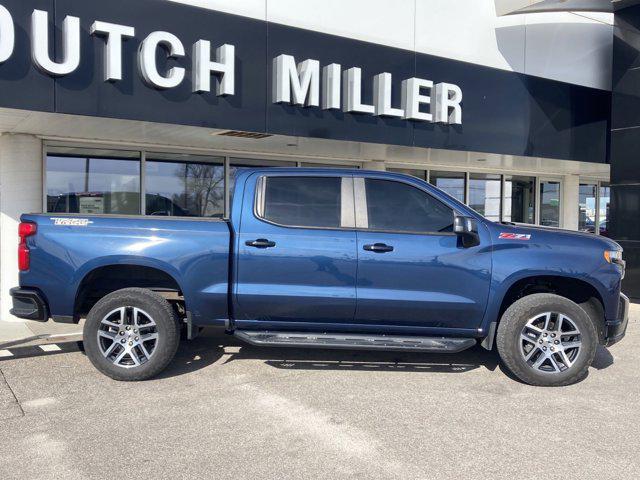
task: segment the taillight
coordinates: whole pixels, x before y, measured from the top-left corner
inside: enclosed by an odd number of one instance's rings
[[[29,270],[30,264],[30,252],[26,242],[27,238],[35,234],[37,230],[37,226],[35,223],[27,222],[22,222],[19,224],[18,233],[20,238],[20,242],[18,248],[18,266],[20,271],[24,271]]]

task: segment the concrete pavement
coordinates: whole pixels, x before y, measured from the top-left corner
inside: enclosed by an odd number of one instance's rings
[[[82,332],[82,328],[74,324],[70,324],[56,323],[51,320],[47,322],[23,321],[0,321],[0,350],[7,344],[18,344],[22,341],[27,340],[33,337],[44,337],[53,335],[56,336],[73,334]]]
[[[475,349],[455,355],[437,355],[268,349],[240,345],[231,338],[208,335],[182,345],[177,359],[161,378],[141,383],[117,383],[97,373],[81,352],[0,361],[0,479],[204,478],[235,479],[361,478],[368,479],[628,479],[640,477],[640,351],[640,306],[634,305],[627,338],[609,349],[601,348],[587,379],[577,385],[561,388],[536,388],[520,384],[501,371],[496,354]]]

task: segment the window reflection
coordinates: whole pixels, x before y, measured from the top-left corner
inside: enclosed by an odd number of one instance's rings
[[[140,164],[138,160],[110,158],[104,158],[51,155],[47,157],[46,168],[47,211],[61,213],[102,214],[140,214]]]
[[[503,220],[508,222],[525,223],[531,224],[535,223],[535,177],[521,176],[505,176],[504,193]]]
[[[578,230],[591,233],[596,233],[596,201],[597,185],[593,184],[579,184],[579,191],[578,214]]]
[[[333,164],[321,163],[305,162],[301,162],[299,167],[308,168],[329,168],[352,169],[356,169],[360,167],[353,165],[347,165]]]
[[[556,181],[542,181],[540,184],[540,195],[541,199],[540,218],[540,224],[544,226],[560,227],[560,183]]]
[[[146,163],[146,215],[188,216],[203,217],[222,217],[224,213],[224,171],[223,158],[212,158],[209,163],[181,162],[171,162],[162,160],[148,159]]]
[[[388,171],[412,176],[420,179],[425,180],[427,179],[427,171],[425,170],[413,169],[407,169],[389,168]]]
[[[429,182],[433,185],[442,190],[454,198],[464,203],[465,199],[465,174],[460,172],[430,171]]]
[[[501,185],[501,176],[493,174],[471,174],[469,180],[469,206],[479,213],[492,221],[500,221]]]
[[[610,187],[608,183],[602,182],[600,188],[599,197],[599,233],[604,236],[608,236],[608,229],[610,210]]]
[[[141,197],[140,152],[121,150],[51,146],[46,161],[47,212],[91,214],[141,214]],[[536,195],[536,176],[504,175],[504,183],[499,174],[468,173],[469,183],[465,184],[466,174],[462,172],[414,169],[390,168],[389,171],[411,175],[429,182],[461,202],[465,202],[465,192],[469,191],[465,203],[489,219],[534,224],[537,208],[541,225],[558,227],[560,223],[561,185],[560,181],[539,181],[539,201]],[[174,153],[168,154],[147,152],[145,172],[145,210],[148,215],[219,217],[225,215],[225,173],[223,157]],[[610,188],[608,184],[595,182],[579,184],[579,230],[607,235],[609,214]],[[295,167],[298,163],[294,160],[290,161],[232,158],[229,163],[228,180],[228,194],[231,206],[237,174],[246,169],[260,167]],[[300,166],[317,167],[341,167],[336,165],[301,162]]]

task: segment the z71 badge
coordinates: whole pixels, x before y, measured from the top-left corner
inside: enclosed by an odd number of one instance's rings
[[[500,233],[499,236],[500,239],[519,240],[530,240],[531,236],[530,234],[508,233]]]

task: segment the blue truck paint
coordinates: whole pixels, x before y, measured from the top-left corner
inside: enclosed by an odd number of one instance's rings
[[[23,215],[21,220],[38,223],[38,233],[27,240],[31,253],[31,270],[20,273],[20,287],[41,292],[53,318],[74,316],[77,291],[84,277],[96,268],[112,265],[138,265],[156,268],[171,276],[179,286],[194,325],[231,325],[241,329],[276,329],[306,331],[365,332],[456,336],[484,338],[498,319],[506,295],[515,283],[530,278],[563,277],[580,280],[594,289],[603,306],[605,320],[615,322],[619,317],[621,266],[605,262],[603,251],[621,249],[616,243],[605,238],[554,229],[493,223],[424,181],[395,173],[318,169],[264,169],[241,172],[236,181],[230,221],[208,219],[100,216],[82,215],[85,225],[56,225],[54,217],[73,218],[54,214]],[[263,175],[364,176],[408,183],[440,199],[458,214],[477,220],[480,245],[463,249],[456,234],[421,235],[366,231],[361,229],[321,229],[280,227],[255,217],[254,200],[257,179]],[[363,243],[387,242],[395,245],[394,251],[380,255],[362,250]],[[276,242],[275,248],[252,249],[245,242],[264,237]],[[510,233],[526,235],[518,239],[500,237]]]
[[[65,218],[57,214],[45,215],[23,215],[20,219],[37,223],[38,227],[37,235],[28,238],[27,242],[31,252],[31,269],[20,273],[20,286],[38,287],[46,299],[52,316],[70,316],[74,314],[74,305],[80,284],[89,273],[98,268],[114,265],[134,265],[156,268],[171,276],[181,288],[195,322],[206,324],[223,323],[228,316],[227,300],[228,290],[228,259],[230,240],[229,228],[227,222],[215,220],[166,219],[158,217],[81,216],[91,221],[85,226],[55,225],[55,218]]]

